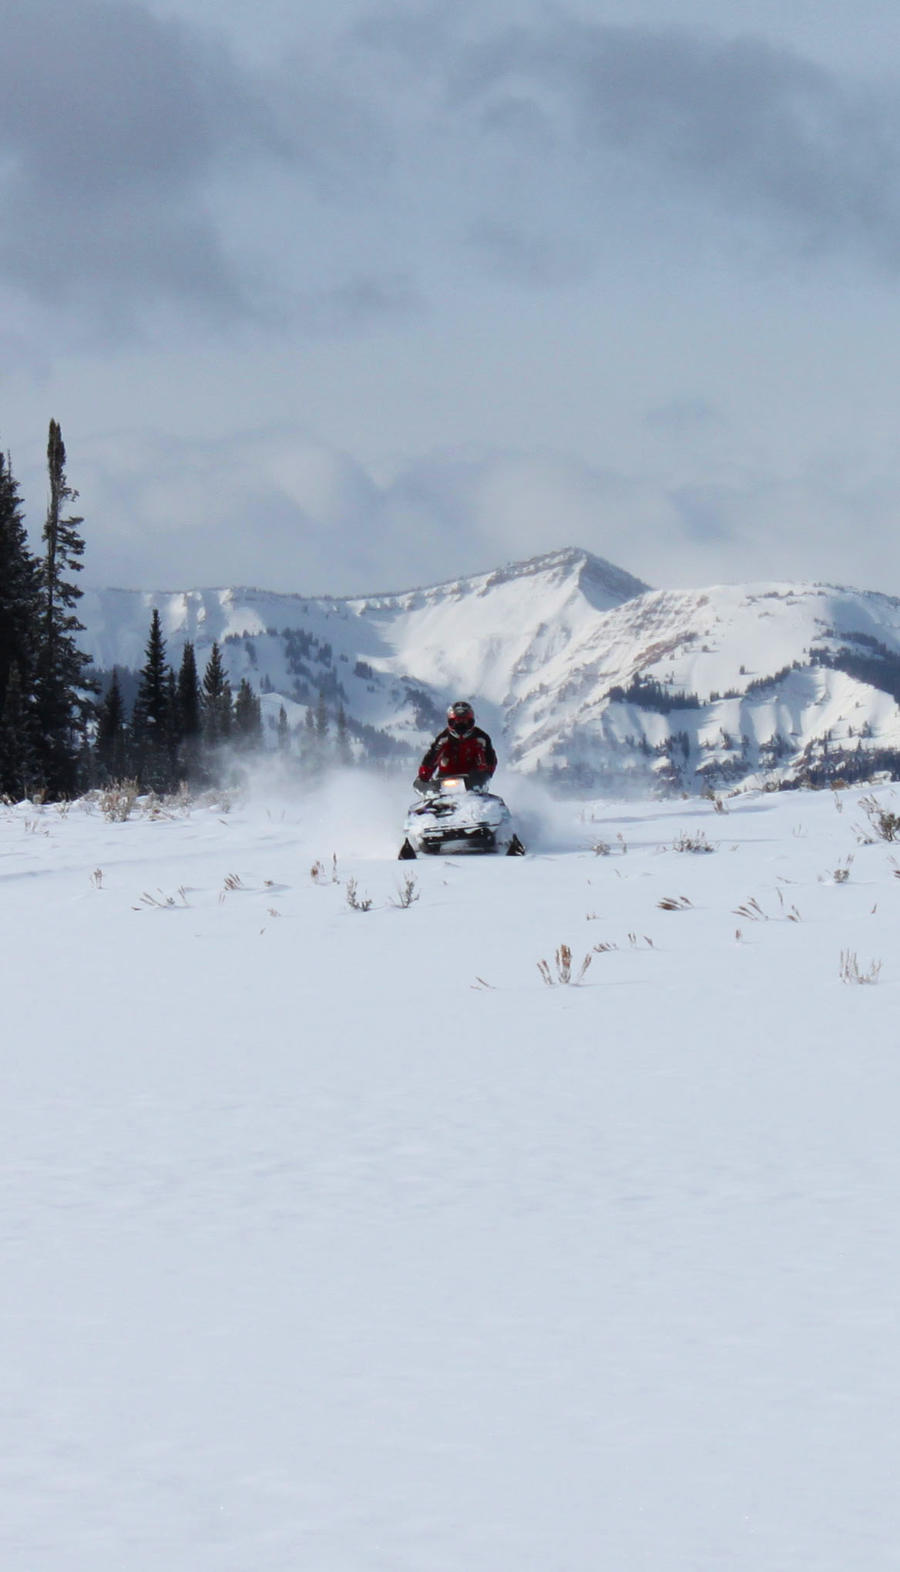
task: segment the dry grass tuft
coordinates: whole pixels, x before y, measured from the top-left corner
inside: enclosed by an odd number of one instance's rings
[[[124,780],[113,782],[99,791],[97,799],[98,805],[103,816],[108,822],[123,822],[127,821],[137,801],[138,795],[138,784],[136,780]]]
[[[889,842],[900,841],[900,815],[883,808],[873,796],[860,798],[859,805],[865,813],[868,821],[868,829],[857,829],[857,836],[862,844],[873,844],[878,840]]]
[[[372,909],[373,903],[372,898],[360,896],[355,878],[347,878],[345,889],[345,895],[348,906],[354,911],[367,912]]]
[[[739,916],[749,921],[769,921],[768,917],[755,898],[751,898],[734,910],[734,914]]]
[[[140,898],[141,905],[131,908],[138,912],[142,907],[159,910],[168,910],[188,908],[185,889],[182,885],[177,892],[177,896],[166,895],[160,889],[155,894],[145,891]]]
[[[415,877],[408,874],[403,878],[398,886],[396,897],[392,899],[391,904],[400,909],[407,909],[420,898],[420,893],[417,887]]]
[[[698,854],[713,853],[716,849],[708,840],[703,830],[699,830],[692,833],[682,831],[673,843],[673,850],[677,852],[686,852]]]
[[[573,954],[569,945],[562,943],[554,954],[554,971],[546,960],[540,960],[536,963],[543,980],[547,986],[568,985],[577,985],[581,983],[592,961],[592,953],[588,952],[584,957],[576,976],[573,972]]]
[[[880,960],[873,961],[865,971],[861,969],[856,953],[849,950],[842,950],[839,967],[839,977],[842,982],[865,985],[877,983],[883,962]]]

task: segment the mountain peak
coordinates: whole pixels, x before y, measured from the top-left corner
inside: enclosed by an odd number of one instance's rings
[[[854,777],[867,770],[900,766],[900,602],[874,593],[791,582],[648,591],[639,579],[581,547],[565,547],[486,572],[400,593],[343,598],[229,589],[182,592],[86,592],[80,609],[97,665],[137,670],[143,660],[150,610],[159,609],[170,661],[177,664],[185,639],[194,642],[201,662],[217,640],[234,686],[245,678],[259,691],[270,732],[283,705],[301,748],[307,713],[323,699],[335,715],[341,706],[353,733],[386,757],[415,756],[442,719],[449,699],[469,694],[508,765],[608,791],[647,785],[680,789],[716,789],[746,780]]]
[[[647,592],[649,586],[626,571],[580,547],[571,546],[512,562],[484,574],[472,575],[454,582],[454,588],[474,589],[480,592],[519,580],[544,576],[559,584],[567,578],[574,578],[589,603],[597,609],[605,609]],[[434,589],[439,590],[450,586],[436,585]]]

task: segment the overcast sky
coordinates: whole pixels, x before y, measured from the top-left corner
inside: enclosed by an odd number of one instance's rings
[[[85,582],[157,588],[239,583],[314,593],[402,588],[571,544],[583,545],[659,586],[787,576],[834,580],[900,593],[900,6],[888,0],[574,0],[574,4],[455,0],[394,6],[355,0],[16,0],[0,0],[0,446],[9,452],[37,536],[45,504],[44,456],[49,418],[60,420],[88,543]]]

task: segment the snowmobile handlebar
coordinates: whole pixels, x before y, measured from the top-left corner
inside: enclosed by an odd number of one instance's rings
[[[479,790],[486,786],[490,778],[489,772],[477,771],[469,774],[443,778],[437,777],[428,780],[424,780],[418,777],[413,782],[414,789],[424,795],[440,793],[443,784],[463,784],[466,790]]]

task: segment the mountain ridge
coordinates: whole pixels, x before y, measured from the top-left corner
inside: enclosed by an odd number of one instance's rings
[[[651,586],[605,559],[581,547],[566,547],[492,568],[420,585],[408,586],[400,589],[359,592],[337,596],[325,592],[309,594],[297,591],[274,590],[261,585],[240,584],[194,585],[187,590],[170,587],[147,590],[118,586],[98,586],[85,593],[172,597],[180,595],[213,594],[260,596],[276,595],[282,598],[304,602],[318,601],[336,604],[400,600],[412,595],[448,590],[481,582],[500,582],[519,577],[527,577],[552,568],[564,568],[578,563],[589,579],[601,579],[607,575],[620,588],[623,596],[646,592]]]
[[[513,769],[544,772],[564,786],[616,790],[633,786],[694,791],[862,775],[900,760],[900,598],[818,582],[774,581],[684,589],[652,589],[625,571],[579,547],[568,547],[492,570],[413,589],[363,596],[311,596],[241,587],[160,592],[113,590],[84,592],[86,643],[99,667],[140,667],[152,608],[159,609],[173,664],[186,638],[194,641],[200,663],[214,641],[221,643],[233,684],[246,677],[259,692],[271,727],[283,703],[291,726],[300,728],[321,696],[332,715],[342,708],[356,738],[383,736],[385,753],[407,761],[421,751],[453,697],[470,696]]]

